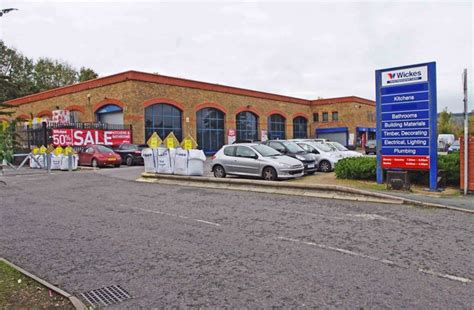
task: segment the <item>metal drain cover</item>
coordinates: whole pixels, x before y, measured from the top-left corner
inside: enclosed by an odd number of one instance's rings
[[[127,291],[126,291],[118,285],[109,286],[97,289],[82,293],[81,295],[88,303],[94,307],[99,307],[106,306],[122,302],[126,300],[132,298]]]

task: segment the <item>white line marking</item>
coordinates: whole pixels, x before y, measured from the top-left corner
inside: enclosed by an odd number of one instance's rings
[[[221,226],[219,223],[212,222],[199,219],[191,218],[181,215],[164,212],[160,211],[152,210],[141,208],[136,208],[134,209],[138,210],[151,213],[159,214],[168,216],[175,217],[182,219],[190,220],[218,227]]]
[[[452,275],[439,273],[434,271],[422,269],[418,269],[418,271],[426,274],[433,275],[439,277],[448,279],[461,282],[464,283],[471,283],[472,281],[472,280],[465,278]]]
[[[302,241],[297,239],[282,237],[277,237],[277,239],[298,243],[314,246],[324,249],[330,250],[349,255],[368,259],[382,263],[387,265],[394,266],[406,269],[410,267],[401,265],[389,260],[376,257],[340,248],[325,245],[312,242]],[[473,281],[470,279],[461,277],[447,274],[440,273],[435,271],[428,270],[419,268],[418,271],[422,273],[431,275],[463,283],[470,283]]]
[[[358,257],[360,257],[376,261],[386,264],[391,265],[396,265],[393,261],[382,259],[372,256],[366,255],[362,253],[355,252],[345,249],[329,246],[312,242],[301,241],[296,239],[289,238],[283,237],[278,237],[278,239],[288,241],[314,246],[324,249],[335,251],[341,253]]]

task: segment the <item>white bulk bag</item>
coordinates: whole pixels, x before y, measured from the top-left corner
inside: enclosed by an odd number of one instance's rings
[[[30,168],[38,169],[42,169],[46,167],[46,156],[41,154],[42,155],[35,155],[31,154],[31,157],[33,157],[37,160],[35,162],[35,160],[31,158],[29,161],[30,161]]]
[[[51,154],[51,170],[60,170],[61,168],[62,158],[63,160],[63,155],[61,154],[57,156],[53,154]]]
[[[157,172],[156,168],[156,164],[155,157],[156,152],[150,148],[144,148],[142,151],[141,155],[144,160],[144,168],[146,173],[155,173]]]
[[[157,153],[157,171],[158,173],[167,174],[173,174],[174,172],[174,159],[176,151],[177,150],[173,148],[169,149],[163,148],[158,148]]]
[[[63,155],[61,162],[61,164],[60,169],[64,171],[69,170],[69,160],[68,155]],[[77,170],[78,164],[78,156],[74,154],[75,155],[70,155],[73,157],[71,158],[72,164],[72,170]]]
[[[206,161],[206,157],[203,151],[201,150],[195,150],[193,149],[188,151],[188,174],[186,175],[202,176],[204,173],[204,162]]]
[[[174,174],[181,175],[189,175],[188,173],[189,157],[189,153],[187,150],[181,149],[177,149],[175,155],[175,163]]]

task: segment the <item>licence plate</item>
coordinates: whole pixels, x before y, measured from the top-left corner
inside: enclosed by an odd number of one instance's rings
[[[315,166],[315,164],[308,164],[308,168],[314,168]]]
[[[117,159],[113,158],[108,158],[108,161],[115,161]]]

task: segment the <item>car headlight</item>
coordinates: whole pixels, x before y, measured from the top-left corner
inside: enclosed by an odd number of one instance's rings
[[[291,165],[289,164],[283,163],[279,163],[281,167],[286,168],[291,168]]]
[[[303,161],[306,159],[302,156],[298,155],[296,155],[296,159],[301,160],[299,161]]]

